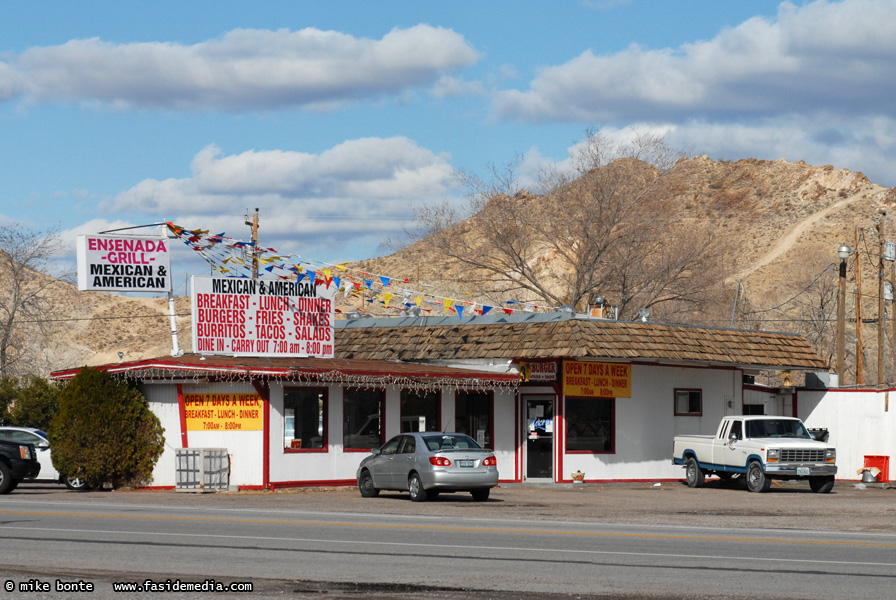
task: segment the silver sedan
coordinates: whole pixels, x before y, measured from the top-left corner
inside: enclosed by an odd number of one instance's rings
[[[396,436],[362,460],[357,471],[358,484],[361,495],[365,497],[374,497],[382,490],[408,491],[412,501],[419,502],[435,497],[442,492],[470,492],[476,501],[487,501],[491,489],[497,485],[498,473],[495,455],[492,451],[483,448],[469,436],[460,433],[414,432]]]

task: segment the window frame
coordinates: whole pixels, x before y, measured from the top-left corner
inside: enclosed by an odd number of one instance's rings
[[[343,410],[341,427],[342,431],[342,451],[345,453],[368,453],[375,448],[379,448],[387,441],[385,437],[386,413],[386,393],[384,389],[374,388],[353,388],[349,389],[343,388],[343,397],[342,406]],[[374,446],[361,448],[347,448],[345,443],[346,437],[346,412],[345,408],[348,394],[355,391],[362,392],[372,392],[379,395],[379,420],[380,424],[379,439],[378,443]]]
[[[319,417],[322,419],[322,442],[320,448],[298,448],[286,447],[284,442],[283,450],[285,454],[302,453],[324,453],[329,452],[328,430],[329,417],[328,413],[329,403],[329,391],[327,387],[308,387],[296,386],[292,387],[284,388],[283,395],[283,433],[282,437],[285,441],[286,411],[287,395],[291,392],[301,391],[302,392],[315,392],[323,396],[323,400]]]
[[[609,455],[616,454],[616,443],[617,439],[616,430],[616,418],[617,414],[615,397],[592,397],[571,396],[563,398],[563,418],[564,426],[563,430],[564,438],[564,453],[576,455]],[[610,406],[610,431],[611,441],[609,449],[605,450],[589,450],[569,449],[569,429],[571,421],[569,417],[569,400],[580,400],[588,402],[608,402]]]
[[[673,412],[674,416],[697,417],[703,417],[703,392],[702,388],[674,388],[673,395]],[[699,412],[679,412],[678,398],[680,392],[686,392],[689,394],[688,403],[690,406],[690,394],[695,393],[699,394]]]

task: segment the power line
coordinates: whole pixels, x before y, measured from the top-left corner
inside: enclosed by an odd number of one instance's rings
[[[60,322],[89,321],[117,320],[151,318],[162,318],[169,319],[171,315],[159,313],[152,315],[134,315],[120,316],[98,317],[63,318],[53,319],[49,318],[36,320],[28,320],[16,321],[19,323],[37,323]],[[176,313],[175,316],[180,317],[190,316],[192,313]]]

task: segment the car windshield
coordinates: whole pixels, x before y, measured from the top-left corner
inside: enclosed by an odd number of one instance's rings
[[[460,450],[481,449],[481,446],[469,436],[457,434],[434,434],[432,435],[427,435],[422,438],[427,448],[431,451],[443,451]]]
[[[789,419],[761,419],[747,421],[747,435],[751,438],[779,438],[783,437],[794,438],[812,439],[805,427],[800,421]]]

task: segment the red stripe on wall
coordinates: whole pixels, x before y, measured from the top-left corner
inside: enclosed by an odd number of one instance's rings
[[[263,480],[262,487],[265,489],[272,487],[270,481],[270,431],[271,427],[270,422],[270,388],[268,382],[263,382],[253,379],[252,384],[256,391],[263,400]]]
[[[178,400],[181,432],[181,448],[188,448],[188,441],[184,399],[183,390],[183,384],[176,384],[176,391]]]

